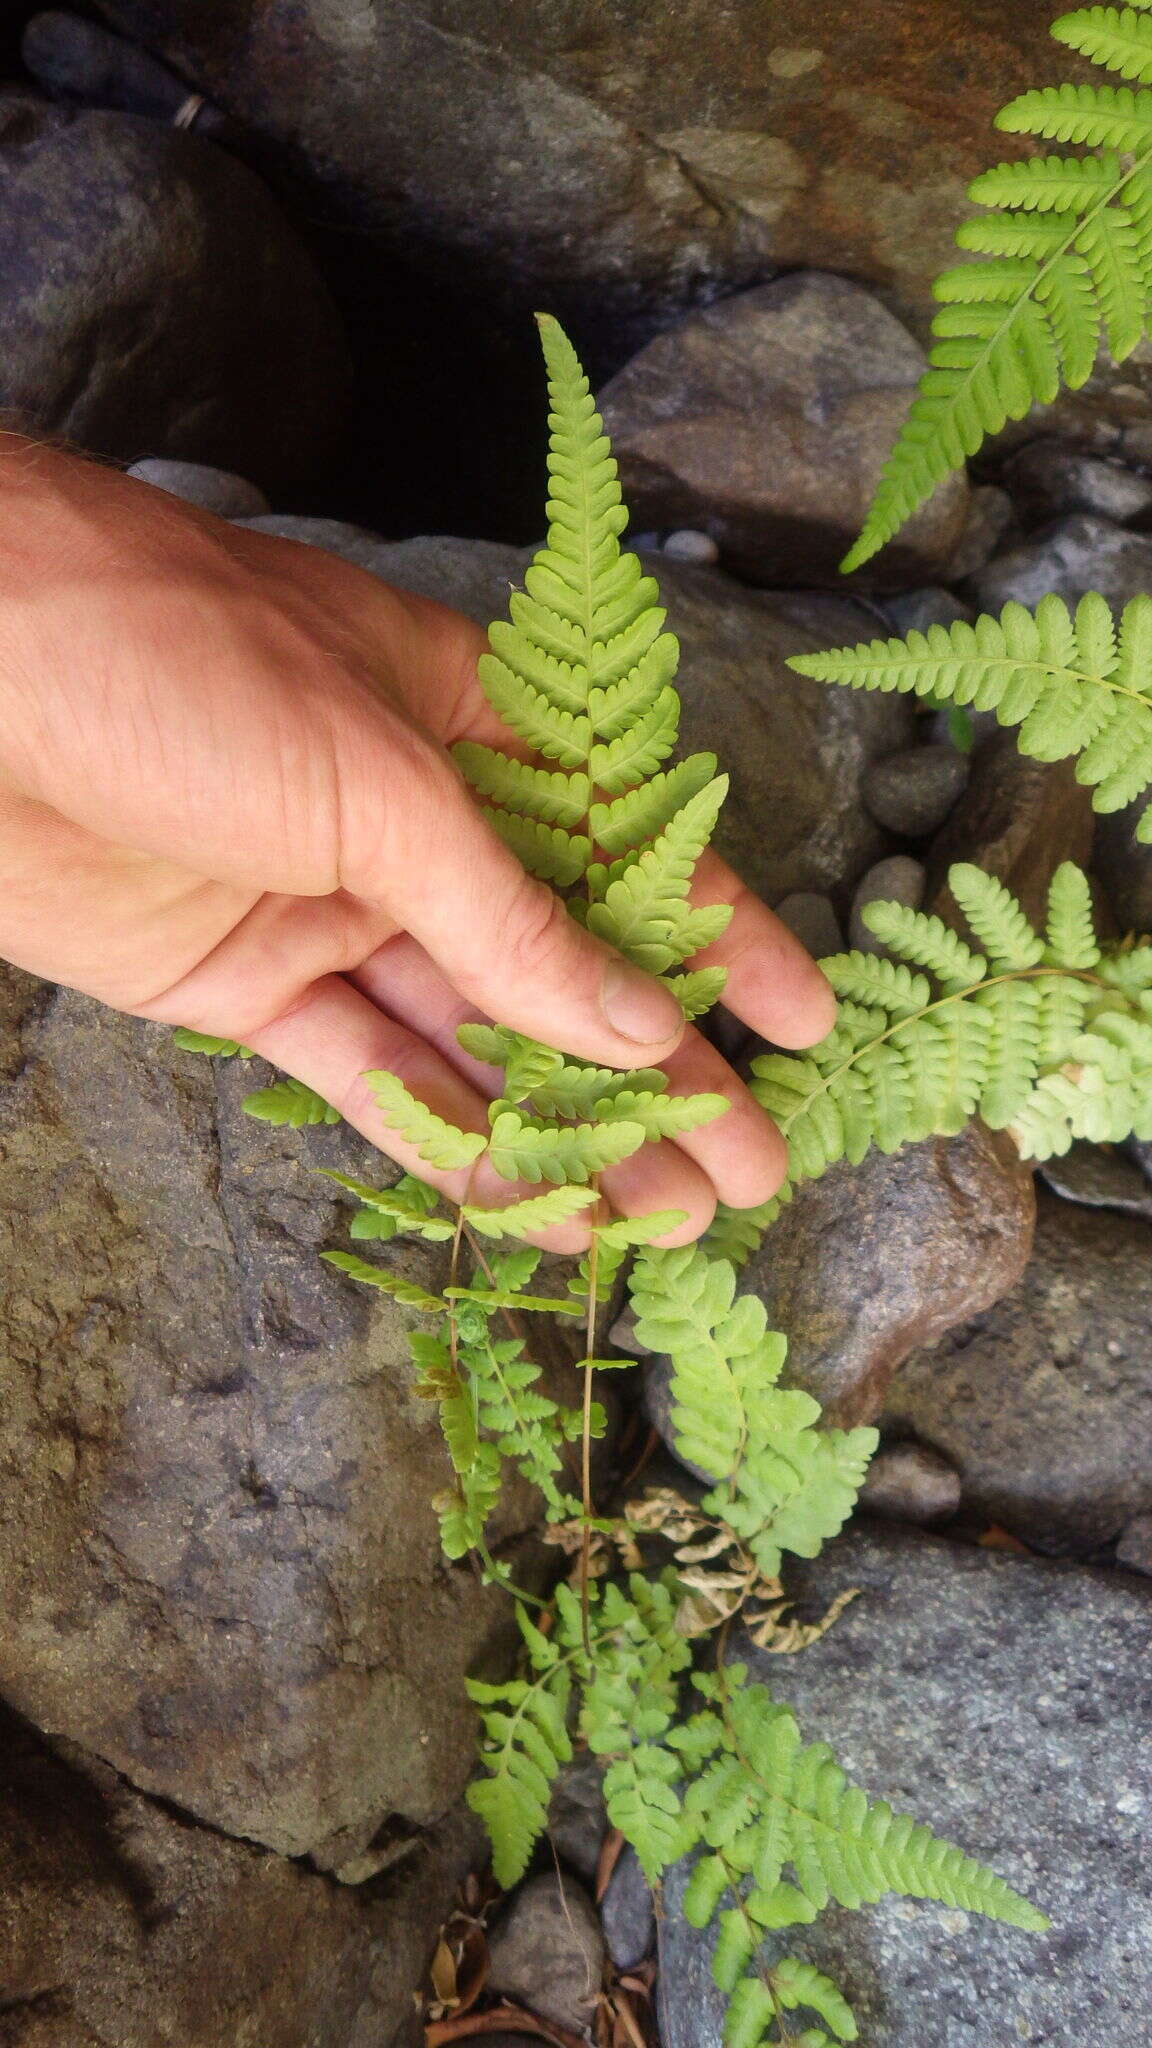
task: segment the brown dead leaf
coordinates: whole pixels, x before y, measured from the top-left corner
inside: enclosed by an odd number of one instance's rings
[[[806,1624],[781,1619],[792,1605],[787,1599],[775,1600],[763,1614],[749,1621],[748,1632],[751,1640],[760,1648],[771,1654],[794,1654],[807,1648],[826,1634],[846,1608],[860,1593],[861,1588],[848,1588],[836,1596],[819,1622]]]
[[[594,1884],[594,1897],[596,1904],[600,1903],[624,1846],[624,1837],[619,1829],[610,1828],[603,1839],[598,1858]]]
[[[524,2008],[506,2002],[490,2008],[431,2023],[425,2029],[425,2048],[442,2048],[447,2044],[494,2032],[511,2032],[522,2033],[549,2041],[557,2048],[587,2048],[587,2041],[583,2036]]]

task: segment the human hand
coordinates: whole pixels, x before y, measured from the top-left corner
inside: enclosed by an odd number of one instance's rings
[[[459,738],[508,745],[475,677],[484,635],[470,621],[316,550],[232,527],[117,473],[9,436],[0,448],[0,586],[5,590],[0,658],[0,957],[140,1016],[237,1039],[314,1088],[399,1163],[461,1199],[467,1175],[434,1172],[385,1124],[362,1075],[384,1067],[446,1119],[480,1131],[499,1078],[457,1047],[456,1024],[481,1015],[608,1066],[663,1065],[676,1092],[721,1091],[732,1106],[717,1122],[645,1149],[602,1177],[605,1195],[622,1214],[675,1206],[689,1219],[667,1242],[696,1237],[718,1199],[749,1207],[775,1192],[786,1165],[782,1138],[720,1055],[681,1019],[672,995],[570,920],[551,890],[527,875],[486,823],[444,750]],[[763,1035],[791,1048],[814,1043],[830,1028],[835,1008],[826,982],[791,935],[715,855],[700,862],[698,899],[734,905],[729,932],[698,959],[728,967],[727,1006]],[[481,1164],[471,1198],[508,1200],[510,1190]],[[582,1235],[573,1227],[552,1240],[565,1249]]]

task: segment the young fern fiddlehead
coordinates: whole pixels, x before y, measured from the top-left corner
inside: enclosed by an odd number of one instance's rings
[[[1102,337],[1118,363],[1131,354],[1146,329],[1152,297],[1152,94],[1122,85],[1052,86],[1026,92],[999,112],[995,125],[1004,131],[1090,146],[1098,155],[1049,155],[995,167],[971,183],[968,198],[991,210],[962,222],[956,244],[982,259],[945,270],[933,287],[941,309],[935,314],[928,370],[881,478],[861,534],[841,566],[855,570],[891,538],[950,470],[961,468],[988,436],[1057,395],[1061,382],[1078,389],[1091,374]],[[1098,4],[1061,17],[1050,26],[1052,36],[1127,81],[1152,85],[1152,0],[1132,0],[1122,9]]]

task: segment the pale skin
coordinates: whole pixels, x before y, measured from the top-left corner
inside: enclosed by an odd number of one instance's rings
[[[385,1067],[445,1118],[481,1132],[500,1077],[458,1049],[456,1025],[487,1017],[605,1066],[664,1065],[674,1091],[719,1090],[732,1105],[717,1122],[645,1150],[603,1176],[604,1197],[623,1215],[678,1207],[688,1218],[666,1241],[689,1242],[707,1225],[717,1199],[747,1207],[771,1196],[785,1173],[785,1143],[720,1054],[682,1020],[670,994],[575,924],[545,885],[527,877],[484,820],[446,751],[460,738],[510,747],[475,678],[484,636],[470,621],[311,548],[235,528],[130,478],[9,435],[0,445],[0,958],[135,1015],[239,1040],[318,1091],[389,1156],[460,1200],[468,1176],[431,1170],[384,1122],[362,1075]],[[699,865],[697,900],[734,905],[728,934],[694,962],[728,968],[727,1006],[765,1037],[792,1049],[819,1041],[834,1021],[830,988],[801,947],[723,862],[709,853]],[[512,1191],[482,1164],[472,1179],[471,1199],[506,1202]],[[559,1249],[578,1248],[583,1231],[571,1225],[548,1240]]]

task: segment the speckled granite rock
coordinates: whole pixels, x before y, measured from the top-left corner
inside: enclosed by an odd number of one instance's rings
[[[1028,1935],[949,1909],[892,1897],[856,1914],[833,1908],[812,1928],[789,1931],[788,1946],[837,1978],[855,2009],[867,2048],[1074,2048],[1133,2038],[1152,2007],[1152,1866],[1145,1851],[1152,1814],[1152,1587],[1128,1574],[1067,1570],[909,1534],[860,1532],[841,1539],[818,1562],[790,1572],[810,1612],[822,1611],[834,1593],[851,1585],[862,1592],[825,1638],[797,1657],[768,1657],[737,1638],[731,1651],[797,1713],[805,1737],[826,1739],[851,1777],[990,1864],[1049,1913],[1054,1926],[1046,1936]],[[684,1879],[675,1871],[665,1887],[659,2004],[663,2048],[714,2048],[724,2005],[707,1972],[711,1939],[687,1927],[675,1909]]]

